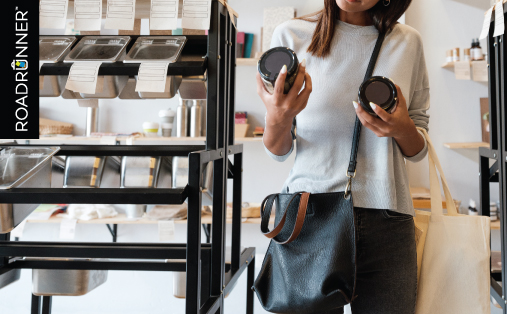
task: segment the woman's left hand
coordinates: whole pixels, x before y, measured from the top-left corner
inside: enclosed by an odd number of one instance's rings
[[[398,98],[396,109],[390,114],[376,104],[370,103],[373,110],[378,116],[378,118],[365,111],[357,102],[353,102],[357,115],[363,125],[375,133],[379,137],[389,137],[400,138],[412,133],[411,131],[415,130],[415,124],[409,116],[406,101],[398,85],[396,85]]]
[[[425,142],[421,135],[417,130],[415,124],[409,115],[406,101],[398,85],[396,85],[398,98],[396,109],[390,114],[380,107],[375,104],[371,104],[372,109],[378,116],[378,118],[370,114],[361,107],[357,102],[353,102],[357,115],[363,125],[375,133],[379,137],[391,137],[395,139],[405,156],[414,156],[424,148]]]

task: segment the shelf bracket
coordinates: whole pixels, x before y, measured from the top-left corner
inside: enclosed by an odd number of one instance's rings
[[[117,230],[118,226],[117,224],[113,224],[113,227],[110,226],[110,224],[106,224],[107,227],[113,238],[113,243],[116,243],[117,241]]]

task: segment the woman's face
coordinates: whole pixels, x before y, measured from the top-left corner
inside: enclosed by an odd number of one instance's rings
[[[377,4],[379,0],[336,0],[336,3],[340,9],[346,12],[360,12],[368,10]]]

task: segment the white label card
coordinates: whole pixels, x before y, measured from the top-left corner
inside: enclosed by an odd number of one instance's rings
[[[136,0],[107,0],[107,10],[105,26],[106,29],[132,30],[134,29],[135,9]]]
[[[493,37],[496,37],[504,34],[505,28],[504,20],[503,5],[503,1],[499,1],[495,6],[495,28],[494,32]]]
[[[493,7],[491,7],[486,13],[485,17],[481,34],[479,38],[479,39],[483,39],[487,37],[489,33],[490,26],[492,14]]]
[[[211,0],[183,0],[182,21],[182,28],[204,30],[208,30],[210,26],[211,10]]]
[[[167,77],[167,70],[170,62],[153,62],[151,63],[141,63],[139,69],[135,92],[164,92],[166,87]]]
[[[117,136],[102,136],[100,139],[100,144],[103,145],[116,145]]]
[[[102,0],[74,0],[74,29],[82,31],[101,31],[102,7]]]
[[[177,28],[178,10],[179,0],[151,0],[150,17],[150,30],[173,30]]]
[[[67,89],[77,92],[90,94],[94,94],[101,91],[96,88],[98,87],[102,87],[103,82],[100,82],[98,75],[99,69],[101,65],[101,62],[74,62],[70,70],[66,86]],[[101,79],[103,80],[103,76]]]
[[[488,74],[487,61],[473,61],[472,64],[473,80],[476,81],[480,81],[487,82],[488,80]]]
[[[471,79],[470,62],[468,61],[457,61],[455,62],[454,63],[454,70],[456,79],[461,80],[469,80]]]
[[[42,28],[65,29],[66,25],[67,12],[68,8],[68,0],[40,0],[39,23],[39,27]]]
[[[170,221],[158,221],[158,223],[159,241],[169,241],[174,240],[175,230],[175,225],[173,220],[168,220]]]
[[[62,219],[61,223],[60,224],[60,233],[59,238],[62,239],[74,239],[75,235],[77,220],[78,219]]]

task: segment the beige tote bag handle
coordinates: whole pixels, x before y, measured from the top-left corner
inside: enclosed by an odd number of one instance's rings
[[[442,199],[439,180],[436,169],[440,175],[443,188],[446,200],[447,210],[447,214],[451,216],[457,216],[458,214],[454,201],[452,197],[444,174],[439,160],[430,137],[425,129],[417,127],[424,135],[426,139],[428,148],[428,154],[430,178],[430,185],[431,207],[431,213],[437,215],[443,215]]]

